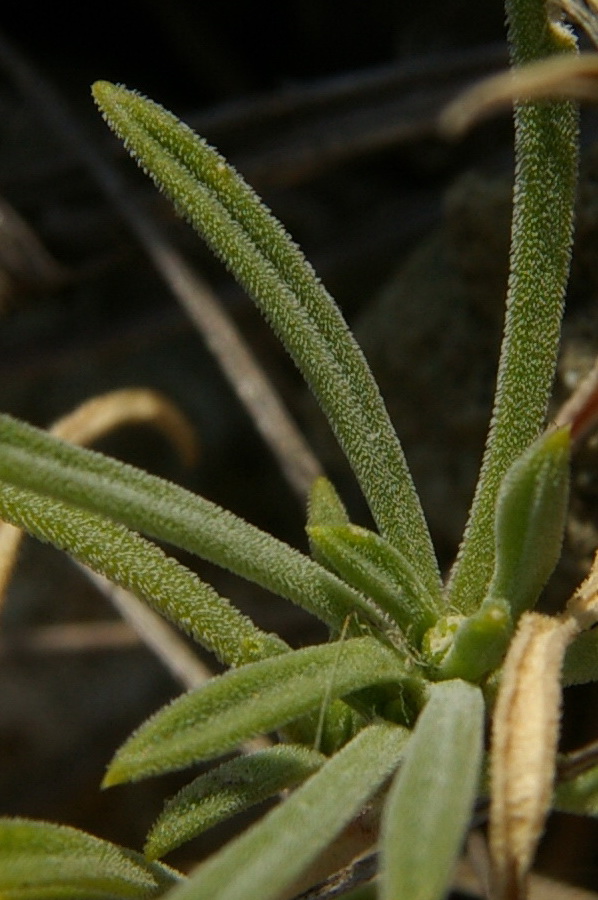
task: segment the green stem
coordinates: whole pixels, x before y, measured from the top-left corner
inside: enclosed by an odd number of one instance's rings
[[[573,214],[578,162],[578,113],[574,102],[518,103],[515,110],[515,140],[516,162],[510,267],[505,326],[492,422],[480,475],[463,543],[449,583],[450,602],[462,612],[472,613],[482,601],[493,570],[495,549],[494,522],[496,499],[501,482],[509,466],[537,436],[544,425],[560,340],[560,325],[569,270],[573,230]],[[506,0],[512,64],[520,65],[562,52],[576,52],[575,38],[562,27],[552,24],[547,16],[545,0]]]

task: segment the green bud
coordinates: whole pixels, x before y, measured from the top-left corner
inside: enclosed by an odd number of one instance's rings
[[[309,535],[309,526],[342,525],[349,524],[350,520],[344,505],[332,483],[325,476],[318,476],[312,483],[308,499],[307,516],[308,535],[311,555],[314,560],[326,568],[331,569],[330,565]]]
[[[505,598],[510,606],[514,624],[524,611],[533,607],[560,557],[568,500],[570,448],[570,432],[568,427],[543,434],[514,462],[504,477],[497,500],[495,528],[496,550],[494,571],[488,593],[488,598]]]
[[[478,612],[469,617],[461,616],[448,616],[441,619],[425,635],[422,644],[422,652],[433,669],[433,677],[439,680],[458,678],[477,683],[500,664],[507,648],[512,629],[509,603],[499,599],[485,602]]]
[[[350,520],[344,505],[332,483],[325,476],[319,476],[312,482],[308,500],[308,526],[331,525],[342,525],[349,524]]]

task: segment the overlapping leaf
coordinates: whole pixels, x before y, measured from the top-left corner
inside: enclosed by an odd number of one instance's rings
[[[363,730],[282,804],[201,866],[185,884],[171,893],[169,900],[271,900],[282,894],[358,813],[400,761],[409,733],[398,726],[372,725]]]
[[[0,516],[44,541],[49,541],[108,578],[130,590],[193,637],[222,661],[230,665],[239,665],[288,651],[288,646],[277,636],[263,632],[187,568],[135,533],[101,516],[81,510],[64,503],[0,482]]]
[[[364,528],[349,524],[334,525],[310,525],[307,529],[311,542],[321,556],[343,579],[376,602],[404,632],[414,646],[418,647],[425,632],[436,622],[438,615],[437,605],[427,593],[426,589],[403,554],[378,535]]]
[[[314,750],[297,745],[284,744],[230,760],[194,780],[171,799],[149,833],[144,848],[146,855],[152,859],[160,857],[223,820],[231,817],[273,796],[282,790],[294,787],[316,772],[326,761],[326,757]]]
[[[50,496],[109,517],[133,530],[170,542],[255,582],[311,611],[339,633],[348,615],[359,613],[364,620],[384,625],[374,606],[360,593],[302,554],[224,509],[181,487],[93,451],[70,445],[6,415],[0,415],[0,480]]]
[[[183,768],[199,761],[216,757],[236,748],[244,740],[282,727],[313,710],[318,710],[324,702],[377,684],[400,683],[403,678],[407,680],[413,676],[404,670],[399,656],[373,638],[355,638],[343,642],[310,647],[242,667],[212,679],[199,689],[183,695],[154,715],[129,738],[116,754],[108,770],[104,784],[109,785]]]

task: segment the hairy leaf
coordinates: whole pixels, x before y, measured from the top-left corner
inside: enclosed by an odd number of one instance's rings
[[[139,898],[143,900],[159,896],[181,879],[177,872],[158,863],[148,862],[143,856],[110,843],[73,828],[33,820],[0,818],[0,897],[4,900],[107,900],[114,898]]]
[[[105,82],[93,85],[93,96],[110,126],[123,139],[129,151],[224,262],[260,307],[298,366],[319,401],[356,474],[382,534],[404,552],[432,594],[440,593],[440,578],[424,516],[400,446],[377,387],[366,362],[337,307],[294,242],[240,176],[215,150],[160,106],[135,93]]]
[[[480,689],[460,681],[449,681],[431,687],[429,701],[420,716],[408,745],[404,762],[391,789],[385,810],[381,842],[381,900],[404,898],[411,900],[440,900],[445,896],[471,813],[479,779],[482,755],[484,704]]]
[[[154,715],[129,738],[116,754],[108,770],[104,784],[109,785],[183,768],[195,762],[216,757],[236,748],[243,740],[281,727],[320,707],[322,703],[372,685],[399,682],[407,676],[399,656],[372,638],[355,638],[344,642],[310,647],[242,667],[212,679],[200,688],[183,695]]]
[[[289,647],[277,636],[263,632],[187,568],[135,533],[94,513],[86,512],[61,502],[0,482],[0,517],[24,529],[41,540],[48,541],[148,602],[154,609],[171,620],[228,665],[238,665],[286,652]]]
[[[397,726],[373,725],[367,727],[286,800],[263,819],[198,868],[186,884],[171,893],[169,900],[266,900],[274,900],[287,888],[354,818],[399,762],[410,733]]]
[[[273,796],[282,790],[298,785],[320,768],[326,760],[325,755],[298,745],[284,744],[230,760],[196,779],[176,794],[168,803],[148,834],[144,849],[146,856],[151,859],[160,857],[223,820],[227,819]]]
[[[494,567],[495,545],[494,530],[496,501],[502,480],[515,459],[534,441],[544,426],[560,341],[562,312],[569,274],[578,165],[579,123],[575,102],[546,102],[519,103],[515,108],[516,154],[513,218],[508,292],[505,323],[491,426],[472,508],[459,556],[450,578],[450,605],[467,614],[473,613],[486,593]],[[552,8],[545,0],[505,0],[512,62],[517,66],[557,54],[577,52],[574,34],[556,23]]]
[[[129,528],[169,542],[224,567],[289,599],[317,615],[339,633],[347,617],[353,613],[361,613],[364,620],[377,622],[379,617],[374,607],[365,597],[304,555],[218,506],[176,485],[93,451],[73,446],[31,426],[0,414],[0,479],[5,481],[101,514],[125,525]]]

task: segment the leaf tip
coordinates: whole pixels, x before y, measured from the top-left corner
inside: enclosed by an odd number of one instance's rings
[[[126,774],[118,764],[111,764],[108,768],[100,785],[101,789],[105,789],[111,787],[124,783],[128,780]]]
[[[97,80],[92,85],[91,89],[92,95],[95,101],[99,106],[103,107],[118,90],[117,86],[110,82],[105,80]]]

